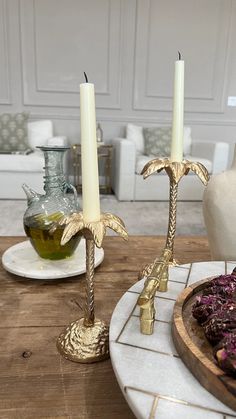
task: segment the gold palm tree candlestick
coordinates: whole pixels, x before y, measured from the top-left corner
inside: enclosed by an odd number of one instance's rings
[[[126,240],[128,236],[123,221],[118,217],[112,214],[108,213],[101,214],[100,222],[85,222],[83,218],[83,213],[79,212],[63,218],[60,221],[60,225],[66,225],[61,241],[62,245],[66,243],[75,235],[79,233],[85,237],[86,243],[86,300],[84,317],[71,323],[59,337],[57,341],[57,347],[60,353],[66,358],[76,362],[87,363],[95,362],[109,358],[109,328],[104,321],[95,318],[94,307],[94,263],[95,245],[100,248],[102,245],[103,239],[106,233],[106,228],[109,227]]]
[[[138,276],[141,278],[146,277],[143,289],[136,303],[140,306],[140,330],[142,334],[151,335],[153,332],[155,317],[154,297],[157,290],[163,292],[167,291],[168,287],[169,265],[174,265],[177,263],[174,259],[174,241],[176,229],[177,201],[178,185],[183,176],[188,174],[191,169],[197,175],[205,186],[210,178],[207,170],[200,162],[192,162],[185,160],[181,162],[171,162],[168,158],[163,159],[157,158],[147,163],[143,168],[142,173],[145,178],[156,172],[158,173],[164,168],[169,176],[170,184],[169,213],[168,231],[165,246],[160,257],[156,258],[153,262],[145,266]]]
[[[169,177],[170,183],[169,208],[169,215],[168,230],[165,248],[171,250],[171,256],[169,260],[169,265],[175,265],[176,263],[174,256],[174,241],[176,229],[177,201],[178,189],[178,185],[183,176],[188,174],[190,170],[194,172],[205,186],[210,178],[207,169],[201,163],[184,160],[180,162],[173,162],[166,158],[157,158],[148,162],[144,167],[141,173],[145,179],[155,172],[160,173],[164,169]],[[150,276],[155,263],[158,263],[159,258],[156,258],[153,262],[145,266],[138,276],[141,278]],[[165,285],[159,287],[159,291],[167,292],[167,286],[168,282],[166,280]]]

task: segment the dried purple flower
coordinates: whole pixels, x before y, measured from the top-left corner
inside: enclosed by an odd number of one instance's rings
[[[209,316],[215,312],[216,310],[220,310],[221,307],[226,303],[226,299],[216,294],[213,295],[209,294],[209,295],[196,296],[196,300],[192,308],[192,312],[194,319],[195,317],[200,324],[201,324],[207,320]]]
[[[225,335],[224,337],[213,350],[214,355],[219,365],[223,370],[232,375],[236,376],[236,329]]]
[[[212,279],[206,284],[201,296],[197,296],[192,308],[192,313],[193,315],[203,327],[206,337],[215,347],[213,353],[221,368],[228,373],[236,377],[236,267],[230,275],[221,275]]]
[[[207,338],[212,344],[216,344],[224,337],[226,333],[232,331],[230,330],[236,329],[236,302],[231,302],[231,301],[222,305],[220,309],[214,312],[203,325],[204,331]]]
[[[220,295],[224,297],[229,297],[234,299],[235,298],[236,300],[236,276],[231,274],[232,275],[221,275],[212,279],[207,285],[203,292],[203,295],[216,294]]]

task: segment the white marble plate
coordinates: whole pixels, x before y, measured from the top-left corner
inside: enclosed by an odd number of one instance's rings
[[[16,244],[5,251],[2,257],[2,263],[4,268],[11,273],[28,278],[45,279],[53,279],[64,278],[82,274],[82,273],[86,272],[86,263],[85,240],[82,238],[76,250],[72,256],[65,259],[54,261],[40,258],[33,248],[29,240]],[[95,247],[95,268],[104,260],[104,250]]]
[[[169,287],[166,293],[157,292],[155,299],[156,312],[154,330],[153,335],[144,335],[140,333],[139,309],[136,305],[138,296],[144,285],[144,280],[139,281],[130,288],[119,301],[114,311],[111,319],[109,336],[110,342],[110,351],[112,363],[117,379],[126,399],[137,418],[142,419],[224,419],[236,418],[235,412],[218,400],[204,388],[200,384],[187,368],[180,358],[172,341],[171,330],[173,308],[177,297],[182,292],[184,288],[195,282],[208,277],[233,272],[236,262],[211,262],[205,262],[193,263],[169,268]]]

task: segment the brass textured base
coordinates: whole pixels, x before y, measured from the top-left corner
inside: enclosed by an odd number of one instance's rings
[[[65,358],[75,362],[86,363],[91,363],[100,361],[109,358],[109,328],[102,320],[95,319],[93,326],[88,327],[84,325],[84,319],[82,318],[71,323],[59,337],[57,341],[57,347],[59,351]]]

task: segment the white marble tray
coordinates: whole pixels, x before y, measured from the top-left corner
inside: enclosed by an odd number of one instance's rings
[[[86,272],[86,262],[85,239],[82,238],[76,250],[72,256],[65,259],[54,261],[41,258],[33,248],[29,240],[16,244],[5,251],[2,257],[2,263],[5,269],[10,272],[17,275],[29,278],[44,279],[53,279],[64,278],[82,274],[82,273]],[[95,268],[104,260],[104,250],[95,247]]]
[[[201,386],[184,364],[178,355],[174,346],[171,335],[171,326],[174,303],[179,293],[188,285],[204,278],[232,272],[236,262],[202,262],[183,265],[176,267],[170,268],[169,290],[165,293],[158,292],[155,299],[156,305],[156,317],[154,334],[150,336],[140,334],[139,327],[139,310],[136,306],[136,302],[143,285],[143,280],[138,282],[126,292],[117,305],[113,313],[110,328],[110,350],[113,367],[120,386],[129,405],[137,418],[168,419],[223,419],[236,418],[236,413],[217,399]]]

